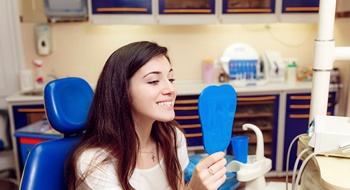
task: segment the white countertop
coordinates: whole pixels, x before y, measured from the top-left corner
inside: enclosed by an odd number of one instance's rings
[[[283,92],[287,92],[291,93],[296,92],[300,93],[307,92],[311,92],[312,82],[297,82],[294,84],[288,84],[283,82],[279,83],[269,83],[260,85],[248,86],[240,87],[233,85],[238,95],[252,95],[257,94],[255,95],[268,94],[277,94]],[[228,84],[226,83],[216,83],[206,84],[201,82],[193,81],[179,81],[174,83],[176,87],[178,95],[196,95],[200,94],[202,90],[206,87],[210,85],[215,85]],[[37,103],[43,102],[43,96],[37,95],[23,95],[19,92],[18,92],[6,98],[7,103],[16,103],[35,102],[39,102]],[[330,89],[336,89],[336,86],[332,85],[331,84]],[[227,83],[232,84],[233,83]]]
[[[178,95],[193,95],[198,94],[206,87],[210,85],[212,85],[231,84],[239,95],[252,94],[276,93],[279,93],[284,91],[293,92],[293,91],[298,92],[310,92],[312,87],[312,82],[297,82],[294,84],[288,84],[283,82],[277,83],[269,83],[260,85],[242,86],[235,86],[234,84],[230,83],[216,83],[208,84],[197,82],[192,82],[180,81],[175,84],[177,89]]]

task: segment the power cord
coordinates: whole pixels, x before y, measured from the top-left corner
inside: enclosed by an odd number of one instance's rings
[[[292,179],[292,190],[295,189],[295,185],[298,185],[298,183],[295,183],[295,179],[297,171],[297,167],[299,162],[301,159],[301,158],[303,155],[304,154],[310,150],[308,147],[307,149],[305,149],[301,152],[300,153],[295,161],[293,170]]]
[[[296,140],[300,138],[299,137],[306,135],[306,133],[302,134],[301,134],[295,137],[291,142],[289,146],[287,154],[286,169],[286,190],[288,190],[288,173],[289,163],[290,153],[293,145]]]
[[[311,154],[307,157],[306,157],[304,161],[303,161],[298,173],[296,180],[294,184],[292,184],[293,187],[293,185],[295,186],[293,190],[298,190],[298,188],[297,188],[301,177],[302,172],[304,168],[309,160],[310,159],[314,156],[318,154],[320,154],[315,152]]]

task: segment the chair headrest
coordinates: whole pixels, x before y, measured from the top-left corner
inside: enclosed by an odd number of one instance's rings
[[[93,97],[93,91],[91,87],[84,79],[75,77],[69,77],[67,78],[63,78],[51,81],[45,86],[44,91],[44,104],[47,118],[51,126],[56,130],[64,134],[72,134],[77,133],[83,131],[89,111]]]

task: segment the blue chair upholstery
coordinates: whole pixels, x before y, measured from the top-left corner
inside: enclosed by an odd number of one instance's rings
[[[53,80],[45,86],[44,93],[44,102],[46,114],[49,122],[52,127],[64,135],[64,138],[43,142],[36,145],[29,154],[25,164],[20,186],[20,190],[58,190],[67,189],[67,185],[64,176],[64,167],[66,159],[74,148],[74,145],[78,142],[79,138],[76,134],[83,131],[91,104],[93,96],[93,91],[90,85],[83,79],[74,77]]]

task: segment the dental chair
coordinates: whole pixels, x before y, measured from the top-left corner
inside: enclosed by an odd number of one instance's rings
[[[20,190],[60,190],[67,189],[64,173],[64,166],[67,158],[75,147],[79,140],[79,133],[83,131],[91,104],[93,96],[93,91],[90,85],[83,79],[74,77],[53,80],[45,86],[44,93],[44,105],[48,121],[53,128],[63,134],[63,138],[44,142],[36,145],[29,154],[25,164],[20,184]]]

